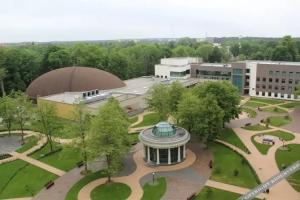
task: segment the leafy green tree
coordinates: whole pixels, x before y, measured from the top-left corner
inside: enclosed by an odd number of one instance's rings
[[[15,119],[17,124],[18,124],[21,131],[22,142],[24,145],[24,134],[25,124],[29,122],[31,118],[32,114],[32,104],[24,93],[20,92],[16,92],[12,94],[12,98],[14,98],[16,108],[15,111]]]
[[[193,88],[193,91],[198,97],[203,98],[209,95],[213,95],[217,102],[219,107],[224,111],[223,123],[228,122],[232,119],[237,118],[240,112],[239,104],[240,102],[240,95],[237,88],[233,86],[230,82],[226,81],[220,81],[218,82],[207,82],[200,84]]]
[[[285,36],[281,39],[280,44],[281,45],[285,47],[286,47],[287,51],[291,56],[291,61],[295,61],[296,59],[296,57],[298,53],[296,43],[291,36]]]
[[[195,54],[194,49],[188,46],[179,45],[177,46],[173,49],[172,50],[172,56],[175,57],[184,57],[193,56]]]
[[[277,46],[274,50],[272,56],[272,60],[279,61],[289,61],[293,59],[293,57],[288,50],[288,48],[284,46],[280,45],[281,46]]]
[[[161,84],[156,84],[152,86],[148,92],[147,97],[145,98],[150,110],[157,112],[159,115],[160,120],[166,120],[169,113],[170,113],[169,94],[169,88],[167,85]]]
[[[223,126],[224,111],[220,107],[214,95],[213,94],[209,94],[205,97],[200,99],[199,110],[196,127],[197,131],[195,132],[199,134],[204,142],[210,142],[216,139],[219,134],[221,133]]]
[[[66,48],[61,48],[54,52],[50,52],[48,56],[48,62],[52,70],[53,69],[64,67],[72,66],[71,57],[69,50],[65,49]]]
[[[7,129],[9,133],[10,136],[11,134],[12,125],[15,119],[15,117],[14,117],[16,105],[15,104],[14,99],[9,96],[5,96],[1,98],[0,99],[0,116],[2,119],[2,121]]]
[[[53,141],[52,136],[54,132],[58,131],[61,127],[58,117],[57,118],[56,108],[54,105],[46,102],[39,102],[39,104],[36,110],[36,116],[35,114],[36,119],[36,123],[37,127],[42,133],[46,135],[47,139],[48,144],[49,142],[50,147],[50,151],[51,153],[54,149]]]
[[[0,84],[2,95],[3,96],[5,96],[6,95],[4,87],[4,80],[7,75],[7,70],[4,68],[0,68]]]
[[[213,51],[213,47],[212,45],[208,43],[209,44],[204,44],[198,47],[195,51],[196,56],[200,57],[202,58],[204,62],[208,62],[209,56],[212,52]]]
[[[231,46],[230,47],[230,51],[234,57],[237,57],[240,53],[240,47],[239,43],[235,43]]]
[[[71,130],[74,134],[76,139],[73,140],[73,145],[72,145],[75,149],[79,149],[81,153],[83,161],[84,161],[85,171],[86,172],[88,171],[87,164],[88,160],[87,141],[86,137],[89,130],[90,125],[91,117],[86,111],[85,109],[85,105],[82,103],[80,103],[75,106],[75,109],[73,114],[73,118],[74,123],[72,123]]]
[[[89,131],[88,136],[88,148],[91,158],[96,158],[100,156],[105,156],[106,162],[106,167],[105,171],[108,178],[108,182],[112,181],[111,180],[111,176],[117,172],[120,169],[122,158],[128,151],[130,146],[130,141],[128,135],[128,131],[129,123],[126,115],[121,108],[117,100],[111,98],[104,106],[100,108],[99,113],[92,120],[90,133]]]
[[[180,82],[176,81],[174,82],[173,82],[168,90],[168,94],[166,98],[168,98],[168,104],[170,108],[170,113],[175,117],[178,110],[178,106],[179,102],[184,94],[184,93],[186,89]]]
[[[190,133],[194,133],[196,131],[196,127],[198,122],[199,108],[199,106],[201,103],[200,99],[189,91],[185,93],[184,94],[183,98],[179,101],[177,115],[176,115],[180,125],[187,129]]]
[[[214,47],[212,52],[211,53],[210,55],[209,53],[208,61],[212,63],[221,62],[222,60],[222,53],[220,49],[218,48],[220,47]]]

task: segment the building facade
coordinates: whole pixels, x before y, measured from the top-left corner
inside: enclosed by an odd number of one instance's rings
[[[204,80],[227,80],[237,87],[242,95],[248,95],[256,97],[273,98],[292,100],[300,99],[294,95],[296,88],[300,81],[300,62],[250,61],[244,61],[227,64],[217,63],[202,63],[201,59],[191,58],[166,58],[161,60],[161,64],[155,66],[155,74],[157,78],[173,79],[177,79],[181,78],[186,79],[192,78]]]

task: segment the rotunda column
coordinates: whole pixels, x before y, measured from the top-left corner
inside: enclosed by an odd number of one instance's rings
[[[181,150],[180,152],[180,146],[178,146],[178,162],[181,162],[181,158],[180,154]]]
[[[169,147],[168,150],[168,164],[171,164],[171,152]]]
[[[186,144],[184,144],[183,149],[183,158],[187,157],[186,156]]]
[[[160,164],[160,160],[159,149],[157,147],[156,151],[157,149],[157,163],[155,163],[159,165]]]
[[[150,148],[151,147],[147,146],[147,162],[150,162]]]

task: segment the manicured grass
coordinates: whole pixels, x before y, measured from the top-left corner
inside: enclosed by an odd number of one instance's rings
[[[300,101],[296,101],[294,102],[290,102],[286,104],[280,105],[280,107],[282,107],[286,108],[291,109],[295,108],[300,107]]]
[[[257,135],[253,135],[251,138],[252,143],[254,144],[261,154],[266,155],[268,151],[272,146],[273,145],[263,144],[255,141],[254,136],[255,138],[258,134]]]
[[[218,189],[206,186],[201,190],[201,191],[196,197],[194,200],[232,200],[236,199],[242,195],[239,194],[230,192],[223,190]]]
[[[277,130],[275,131],[265,132],[264,135],[269,135],[276,136],[276,137],[284,139],[285,141],[289,141],[294,139],[295,137],[293,134],[279,130]]]
[[[247,148],[236,134],[232,129],[231,129],[228,128],[224,129],[220,135],[220,137],[218,139],[225,141],[239,148],[244,151],[244,152],[249,153],[249,150]]]
[[[210,147],[213,153],[214,158],[212,175],[209,177],[213,180],[221,182],[239,186],[249,188],[253,188],[259,184],[259,181],[255,173],[249,165],[247,161],[240,155],[227,147],[221,144],[215,143],[211,143]],[[237,170],[239,174],[235,176],[234,171]]]
[[[101,171],[96,172],[91,174],[89,174],[84,177],[74,185],[72,187],[68,192],[65,200],[77,200],[77,197],[79,192],[84,186],[93,181],[97,179],[105,177],[105,174]]]
[[[129,133],[129,136],[131,144],[135,144],[139,142],[139,137],[138,139],[139,133]]]
[[[279,127],[287,124],[291,122],[291,118],[290,117],[280,116],[271,116],[273,117],[269,117],[270,121],[270,125]]]
[[[279,148],[276,152],[276,156],[275,154],[277,164],[280,170],[282,167],[283,166],[287,166],[292,164],[300,159],[299,154],[300,156],[300,144],[288,144],[290,145],[285,145],[288,147],[289,151],[285,150],[280,150]],[[293,188],[299,192],[300,192],[300,171],[298,171],[287,178],[288,181]]]
[[[245,103],[244,106],[246,106],[254,108],[265,106],[269,105],[268,104],[257,102],[251,101],[249,101]]]
[[[160,120],[159,121],[159,117],[158,113],[152,113],[145,115],[143,121],[140,123],[132,127],[140,127],[149,126],[157,124]]]
[[[156,185],[151,185],[148,183],[146,183],[143,187],[144,193],[142,199],[143,200],[160,200],[163,195],[165,194],[167,186],[166,179],[163,177],[159,177],[158,179],[157,177],[158,184]]]
[[[131,124],[135,123],[138,119],[138,116],[133,117],[129,118],[129,120],[130,124]]]
[[[110,200],[123,200],[127,199],[130,195],[131,194],[131,190],[130,187],[125,184],[121,183],[108,183],[96,187],[96,188],[92,190],[91,195],[91,199],[94,200],[101,200],[105,199]]]
[[[242,107],[242,111],[247,113],[250,118],[255,118],[257,115],[256,111],[250,108],[244,107]]]
[[[274,107],[269,107],[261,109],[265,112],[278,113],[287,113],[287,111],[280,108]]]
[[[253,98],[253,97],[249,100],[251,100],[267,104],[277,104],[284,103],[284,101],[282,100],[274,99],[260,98]]]
[[[68,171],[72,169],[76,166],[76,163],[80,161],[81,157],[79,152],[73,149],[71,149],[67,147],[63,147],[62,150],[43,157],[43,155],[49,153],[50,151],[50,147],[49,142],[48,144],[43,147],[43,148],[31,155],[31,157],[36,158],[34,159],[39,159],[40,161],[65,171]],[[55,149],[59,148],[61,146],[56,143],[55,145]]]
[[[22,153],[30,149],[34,146],[37,145],[38,139],[38,138],[34,136],[31,136],[25,139],[25,144],[20,147],[20,148],[15,151],[21,153]]]
[[[255,124],[257,125],[246,126],[242,128],[247,130],[254,131],[261,131],[271,129],[266,127],[266,126],[259,125],[261,124]]]
[[[20,160],[16,160],[8,163],[2,164],[0,166],[1,177],[0,180],[0,199],[13,198],[28,197],[34,195],[41,190],[48,181],[53,180],[57,178],[57,176],[35,166],[29,164],[24,161]]]

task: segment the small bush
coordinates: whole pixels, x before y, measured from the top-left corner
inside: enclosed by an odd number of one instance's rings
[[[236,178],[239,174],[239,172],[236,168],[233,173],[233,174]]]

